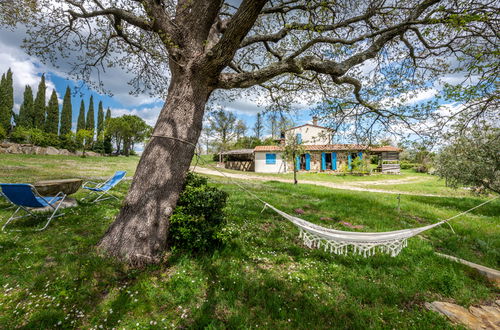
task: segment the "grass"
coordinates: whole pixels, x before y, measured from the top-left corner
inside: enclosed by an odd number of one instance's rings
[[[424,302],[438,300],[450,301],[465,305],[491,302],[499,297],[500,292],[484,279],[466,267],[436,256],[433,251],[439,251],[492,267],[500,268],[500,202],[496,201],[454,221],[455,236],[446,225],[427,232],[421,238],[413,238],[398,257],[378,256],[367,259],[355,256],[339,256],[305,248],[297,237],[298,230],[268,209],[261,214],[262,207],[234,185],[213,176],[210,183],[229,192],[227,231],[231,238],[227,245],[212,253],[194,255],[178,252],[168,253],[163,264],[136,270],[96,254],[93,248],[119,210],[120,203],[110,200],[97,205],[82,203],[54,221],[46,231],[38,233],[27,231],[40,221],[28,220],[17,225],[21,232],[0,233],[0,323],[2,328],[125,328],[130,329],[183,328],[403,328],[452,328],[445,319],[423,307]],[[364,225],[363,231],[393,230],[421,226],[455,214],[480,203],[480,198],[443,198],[402,196],[401,213],[396,210],[397,201],[394,195],[346,191],[306,185],[293,185],[271,181],[263,183],[243,183],[252,191],[287,212],[301,207],[306,213],[300,217],[327,226],[344,230],[338,220]],[[132,172],[138,158],[85,158],[39,156],[33,157],[0,155],[0,180],[17,181],[65,177],[106,176],[122,166]],[[114,193],[122,199],[130,182],[122,182]],[[7,204],[0,201],[0,218],[5,219],[11,210],[6,210]],[[85,195],[80,191],[75,196],[80,199]],[[334,220],[319,220],[326,216]]]
[[[337,184],[350,185],[381,190],[406,192],[418,194],[426,194],[450,196],[462,197],[466,197],[471,195],[470,191],[463,189],[453,189],[445,186],[445,181],[436,176],[423,173],[418,173],[412,170],[401,170],[401,174],[397,175],[385,174],[374,174],[365,176],[334,174],[330,173],[304,172],[298,172],[298,181],[316,181],[329,182]],[[217,168],[221,172],[241,174],[244,173],[254,176],[258,176],[271,179],[278,178],[293,180],[293,173],[283,173],[279,174],[271,173],[265,173],[245,172],[221,168]],[[210,168],[206,164],[213,165],[215,164],[209,162],[205,163],[205,159],[202,159],[197,165]],[[393,181],[392,184],[380,183],[388,180]]]
[[[77,156],[65,156],[55,155],[51,156],[37,155],[0,154],[0,181],[5,182],[17,181],[32,182],[43,179],[60,178],[73,178],[78,177],[82,178],[109,177],[117,170],[126,170],[130,177],[134,172],[140,157],[136,156],[125,157],[123,156],[115,157],[88,157],[84,158]]]

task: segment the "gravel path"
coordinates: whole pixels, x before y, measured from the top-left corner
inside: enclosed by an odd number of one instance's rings
[[[361,187],[360,185],[377,184],[371,181],[355,182],[351,184],[336,183],[321,181],[299,180],[299,184],[308,184],[338,189],[355,191],[374,192],[378,193],[395,194],[410,195],[432,197],[448,197],[450,196],[445,196],[433,194],[427,194],[415,193],[400,191],[390,191],[379,189]],[[222,173],[213,169],[206,168],[197,166],[196,168],[191,168],[195,173],[210,175],[226,177],[245,180],[270,181],[276,181],[288,183],[293,183],[293,180],[272,176],[261,176],[249,174],[224,172]],[[404,179],[404,181],[391,179],[391,180],[378,181],[378,184],[384,184],[381,182],[388,181],[385,184],[405,183],[412,183],[411,178]],[[419,177],[415,177],[416,180]]]

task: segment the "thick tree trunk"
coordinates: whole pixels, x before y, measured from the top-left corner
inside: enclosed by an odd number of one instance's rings
[[[194,153],[195,147],[201,131],[205,105],[212,90],[206,81],[200,73],[185,73],[179,74],[173,74],[166,102],[161,112],[153,132],[153,136],[143,152],[134,177],[130,189],[118,216],[99,243],[98,248],[107,254],[118,258],[134,265],[140,265],[158,262],[167,246],[169,218],[175,207]]]

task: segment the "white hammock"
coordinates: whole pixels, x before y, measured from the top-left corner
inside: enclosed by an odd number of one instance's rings
[[[361,254],[365,257],[375,254],[377,251],[390,254],[393,257],[398,255],[407,244],[408,239],[420,233],[445,223],[457,217],[473,210],[498,198],[496,197],[480,204],[466,211],[460,213],[452,217],[424,227],[386,232],[369,233],[365,232],[349,232],[336,230],[319,226],[299,218],[290,215],[278,209],[266,202],[215,167],[207,163],[196,152],[197,162],[201,161],[224,176],[239,187],[244,191],[291,222],[299,228],[300,232],[299,236],[309,248],[321,248],[321,245],[327,251],[337,254],[346,254],[350,252]],[[170,136],[153,135],[151,137],[171,139],[191,145],[196,149],[196,145],[188,141]]]
[[[469,212],[495,199],[493,198],[470,209],[445,220],[429,225],[417,228],[385,232],[377,232],[373,233],[365,232],[352,232],[336,230],[319,226],[312,223],[286,213],[265,202],[265,207],[268,207],[298,227],[300,231],[299,237],[303,239],[305,245],[311,248],[319,248],[323,247],[325,251],[337,254],[346,254],[350,252],[361,255],[365,257],[374,255],[377,252],[387,253],[394,257],[398,255],[403,248],[407,246],[407,240],[412,237],[417,235],[422,232],[443,224],[461,215]]]

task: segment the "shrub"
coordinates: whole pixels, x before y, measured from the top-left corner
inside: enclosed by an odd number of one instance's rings
[[[102,139],[98,139],[93,145],[92,147],[92,151],[102,154],[105,153],[104,141]]]
[[[35,128],[28,130],[28,142],[38,146],[45,147],[46,147],[50,144],[48,144],[47,134],[42,131],[42,130]]]
[[[79,145],[76,140],[76,134],[70,131],[66,134],[60,137],[60,146],[65,149],[66,149],[71,152],[74,152],[79,149]]]
[[[1,125],[0,128],[0,141],[6,138],[7,136],[7,134],[5,130]]]
[[[425,164],[418,164],[418,166],[413,168],[417,173],[428,173],[429,169],[429,167]]]
[[[192,173],[188,173],[183,190],[178,201],[177,206],[170,219],[170,228],[171,248],[194,251],[201,251],[213,249],[221,245],[227,238],[222,231],[226,221],[224,213],[227,197],[227,193],[214,187],[208,186],[206,178],[196,175]]]
[[[53,133],[43,133],[44,137],[44,141],[47,146],[52,146],[58,148],[60,147],[61,143],[61,141],[58,135]]]
[[[418,167],[421,164],[416,163],[412,163],[407,161],[401,161],[400,164],[400,168],[403,169],[410,169]]]
[[[10,137],[10,140],[16,143],[24,143],[28,142],[29,137],[29,133],[28,130],[22,127],[18,126],[16,126],[14,130],[11,133],[9,139]]]

